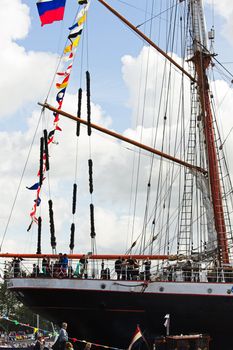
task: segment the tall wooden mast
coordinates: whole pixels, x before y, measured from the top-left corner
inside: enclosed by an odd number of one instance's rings
[[[194,55],[192,59],[195,67],[197,78],[198,93],[202,112],[202,120],[206,145],[206,154],[208,166],[208,176],[210,191],[212,199],[214,216],[215,227],[217,234],[219,262],[225,264],[229,264],[228,247],[226,229],[222,197],[222,192],[219,171],[219,167],[215,142],[215,138],[213,122],[213,118],[210,101],[209,90],[209,84],[207,74],[207,72],[211,62],[211,55],[206,48],[207,47],[205,30],[202,0],[190,0],[190,8],[192,16],[193,40],[193,47]]]

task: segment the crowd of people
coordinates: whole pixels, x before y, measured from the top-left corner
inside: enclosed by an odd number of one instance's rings
[[[39,276],[60,278],[69,277],[88,278],[88,260],[87,256],[83,255],[78,262],[74,271],[71,265],[69,265],[69,260],[67,254],[59,253],[59,258],[55,262],[51,261],[49,257],[44,257],[42,260],[41,269],[39,264],[34,263],[32,268],[31,277],[37,277]],[[11,264],[11,268],[13,269],[13,277],[22,277],[22,270],[20,264],[22,259],[18,258],[14,258]]]
[[[144,271],[140,273],[139,269],[140,267],[138,261],[134,258],[130,257],[127,259],[121,258],[119,257],[115,262],[115,271],[117,275],[117,279],[120,280],[135,280],[142,279],[149,280],[150,278],[151,261],[150,261],[148,257],[143,263],[144,267]]]
[[[58,277],[56,278],[63,277],[67,277],[69,272],[68,269],[69,269],[68,264],[69,263],[67,254],[65,254],[59,253],[59,258],[54,262],[50,262],[50,258],[46,257],[45,256],[42,260],[42,266],[41,271],[38,264],[33,264],[33,268],[32,270],[31,277],[43,276],[48,277]]]
[[[69,260],[67,254],[59,253],[59,257],[57,260],[53,261],[48,257],[45,256],[42,260],[41,265],[37,263],[33,263],[31,274],[30,272],[30,277],[34,278],[39,277],[72,278],[88,278],[88,255],[83,255],[79,260],[76,265],[75,269],[72,268],[72,264],[69,264]],[[137,280],[141,279],[146,280],[150,279],[151,262],[148,257],[141,265],[143,271],[140,271],[140,267],[138,261],[134,258],[130,257],[126,259],[120,257],[115,261],[114,268],[117,280]],[[13,277],[22,277],[21,261],[24,259],[18,258],[14,258],[11,264],[11,268],[13,269]],[[101,266],[100,279],[111,279],[111,272],[109,267],[105,267],[104,261],[103,260]]]
[[[63,322],[57,338],[55,342],[53,340],[53,343],[46,343],[45,340],[44,336],[40,334],[37,335],[35,344],[34,345],[33,350],[50,350],[48,349],[57,350],[73,350],[73,346],[72,343],[69,342],[67,330],[67,323]]]

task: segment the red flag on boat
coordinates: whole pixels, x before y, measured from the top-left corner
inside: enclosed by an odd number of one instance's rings
[[[141,337],[144,341],[144,338],[141,331],[139,326],[137,324],[137,327],[132,339],[130,344],[127,350],[131,350],[136,344],[139,340]]]
[[[37,7],[41,22],[41,25],[49,24],[55,22],[53,21],[58,21],[63,20],[65,7],[66,0],[41,0],[37,1]]]

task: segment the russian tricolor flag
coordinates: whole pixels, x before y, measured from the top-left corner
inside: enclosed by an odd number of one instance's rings
[[[37,2],[37,6],[42,26],[46,24],[53,23],[54,21],[58,21],[63,19],[66,0],[40,0]]]

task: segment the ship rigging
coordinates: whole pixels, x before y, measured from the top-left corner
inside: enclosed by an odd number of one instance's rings
[[[232,209],[232,187],[223,145],[217,122],[209,72],[214,67],[213,38],[211,34],[211,46],[208,50],[203,4],[202,0],[174,1],[170,9],[170,24],[167,28],[167,45],[164,50],[151,39],[152,25],[147,36],[103,0],[97,0],[151,47],[144,48],[146,67],[142,64],[140,73],[145,72],[144,80],[139,73],[138,91],[142,94],[142,106],[138,105],[137,113],[142,112],[142,122],[151,109],[152,121],[150,145],[142,141],[143,122],[139,141],[103,127],[91,121],[91,85],[90,72],[86,71],[86,109],[87,121],[80,117],[83,112],[83,90],[79,87],[77,117],[61,108],[72,66],[68,66],[65,72],[59,73],[65,80],[55,85],[60,89],[56,99],[59,107],[54,107],[46,101],[38,104],[42,107],[42,115],[48,110],[53,112],[55,128],[49,132],[44,128],[40,143],[40,166],[38,174],[37,194],[31,215],[32,220],[28,230],[38,223],[37,254],[1,253],[0,257],[17,259],[17,272],[14,264],[8,263],[7,275],[9,288],[17,293],[18,297],[36,312],[48,317],[57,322],[61,322],[69,317],[70,328],[74,335],[95,341],[101,339],[100,343],[110,343],[125,347],[137,323],[144,329],[150,339],[163,332],[162,320],[165,314],[172,314],[174,332],[207,332],[213,337],[213,349],[217,349],[225,338],[224,350],[231,349],[233,343],[229,338],[231,314],[233,310],[232,293],[233,272],[232,263],[233,236],[231,223]],[[76,137],[80,139],[80,125],[85,125],[87,129],[89,159],[88,165],[90,204],[90,227],[91,247],[88,253],[74,253],[75,231],[75,219],[77,203],[77,176],[73,185],[72,219],[68,259],[69,263],[62,275],[55,270],[62,254],[57,254],[53,201],[49,196],[49,216],[52,254],[44,254],[41,250],[42,221],[37,215],[40,200],[41,188],[50,169],[48,148],[54,141],[54,133],[59,130],[60,115],[76,121]],[[139,148],[137,163],[133,165],[135,176],[134,214],[140,201],[138,192],[142,150],[150,153],[149,163],[144,167],[147,179],[144,213],[141,232],[135,234],[135,216],[132,221],[131,241],[126,252],[98,254],[96,238],[96,216],[94,204],[93,149],[91,145],[93,129]],[[44,258],[49,268],[40,273],[34,272],[30,278],[21,259],[34,258],[39,266]],[[89,6],[89,2],[77,16],[78,25],[83,27]],[[180,28],[181,59],[173,52],[176,48],[174,42]],[[76,258],[85,265],[84,272],[75,272]],[[152,47],[157,53],[154,59],[158,64],[154,75],[154,64],[151,64]],[[116,258],[121,261],[121,270],[114,269],[113,262]],[[72,52],[73,40],[71,44],[65,47],[65,54]],[[147,110],[146,103],[152,95],[153,101]],[[101,324],[105,325],[105,333],[100,335]],[[153,83],[148,82],[150,74],[154,76]],[[87,270],[87,263],[91,261],[91,269]],[[220,326],[216,319],[224,320]],[[77,174],[77,154],[75,161]],[[160,75],[161,83],[156,82]],[[185,107],[185,98],[189,104]],[[65,292],[66,299],[61,298]]]

